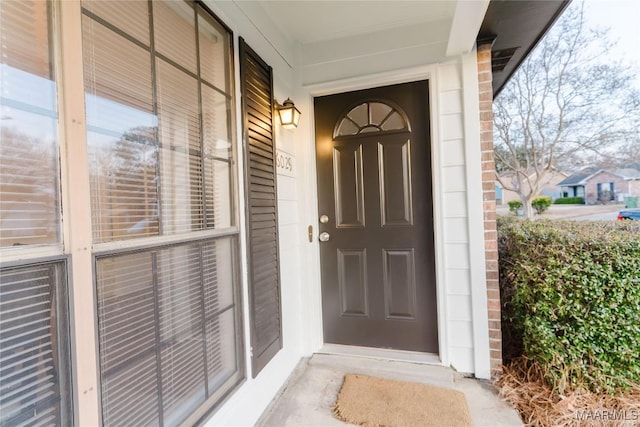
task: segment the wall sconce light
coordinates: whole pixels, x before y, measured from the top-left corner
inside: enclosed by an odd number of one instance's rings
[[[299,120],[301,114],[299,110],[295,107],[294,103],[288,97],[282,105],[278,105],[277,109],[280,121],[283,128],[288,129],[292,129],[297,128]]]

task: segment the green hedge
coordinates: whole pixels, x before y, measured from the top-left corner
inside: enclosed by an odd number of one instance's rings
[[[584,204],[585,202],[583,197],[565,197],[563,198],[559,198],[557,199],[552,203],[557,204]]]
[[[531,206],[535,209],[537,214],[541,214],[549,208],[552,202],[552,198],[547,196],[538,196],[533,199],[531,203]]]
[[[627,386],[629,382],[640,384],[640,222],[607,222],[531,221],[503,217],[498,220],[504,354],[506,360],[523,354],[537,362],[546,370],[549,383],[561,392],[581,386],[597,392],[601,391],[612,392],[617,388]]]
[[[509,211],[517,214],[517,211],[523,207],[523,205],[521,201],[519,200],[513,200],[508,202],[509,210]]]

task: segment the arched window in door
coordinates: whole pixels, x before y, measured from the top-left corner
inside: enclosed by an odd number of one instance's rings
[[[410,131],[410,125],[405,114],[400,108],[381,101],[370,101],[359,104],[352,108],[339,119],[334,130],[334,138],[376,132],[387,132]]]

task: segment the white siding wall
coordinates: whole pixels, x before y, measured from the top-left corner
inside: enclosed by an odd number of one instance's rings
[[[442,208],[441,241],[444,247],[443,271],[440,277],[444,280],[444,289],[446,304],[446,338],[449,363],[458,370],[464,372],[474,372],[474,340],[470,245],[468,177],[467,172],[468,145],[474,140],[465,135],[465,119],[463,71],[463,61],[456,61],[438,66],[437,74],[438,78],[437,95],[438,126],[440,138],[438,150],[440,156],[439,163],[441,170],[433,173],[440,173]],[[483,236],[482,229],[479,236]]]
[[[443,225],[444,261],[444,276],[445,282],[448,354],[450,363],[461,371],[473,371],[473,347],[471,315],[471,290],[469,268],[469,259],[466,180],[465,169],[465,152],[463,102],[463,89],[460,63],[454,62],[438,67],[438,85],[440,144],[441,161]]]

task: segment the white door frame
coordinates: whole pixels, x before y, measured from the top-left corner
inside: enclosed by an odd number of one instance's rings
[[[305,200],[303,216],[316,231],[318,224],[318,213],[315,144],[315,131],[313,97],[428,79],[429,83],[429,103],[433,198],[437,309],[437,318],[439,358],[442,365],[449,366],[447,334],[446,295],[445,282],[442,197],[442,179],[441,156],[439,149],[440,133],[438,123],[438,68],[436,64],[397,71],[358,77],[304,86],[300,97],[308,103],[309,124],[304,151],[304,163],[308,169],[303,184],[303,192]],[[320,349],[324,343],[322,321],[320,259],[320,254],[317,233],[314,233],[313,246],[308,262],[308,276],[310,291],[308,305],[309,318],[307,341],[304,345],[306,354],[310,354]]]

